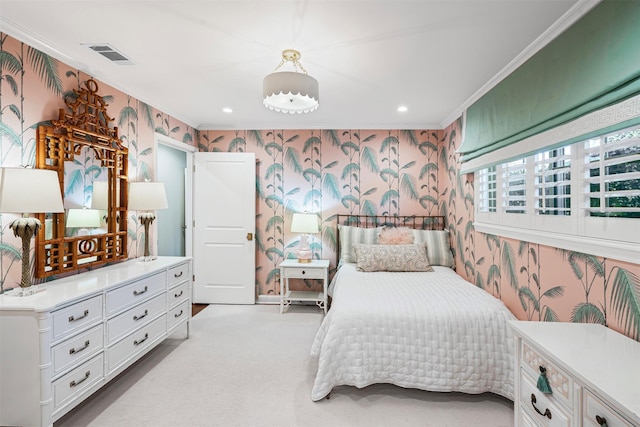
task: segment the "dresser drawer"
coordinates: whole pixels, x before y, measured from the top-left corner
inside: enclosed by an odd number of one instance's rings
[[[521,410],[520,413],[520,424],[518,424],[522,427],[538,427],[538,423],[537,425],[530,416],[523,410]]]
[[[52,317],[53,321],[52,340],[56,341],[93,325],[101,321],[103,316],[102,311],[102,294],[92,298],[79,302],[67,307],[53,312]]]
[[[150,298],[166,289],[166,272],[159,273],[110,291],[106,295],[106,315],[110,316],[128,307]]]
[[[536,383],[540,373],[540,366],[546,367],[546,375],[552,391],[553,398],[558,400],[562,404],[566,405],[569,409],[573,407],[573,381],[570,375],[569,375],[534,349],[525,342],[522,343],[522,366],[532,377],[536,378]]]
[[[108,373],[109,373],[121,366],[124,363],[145,349],[153,345],[158,339],[163,339],[166,335],[166,315],[163,315],[152,322],[142,327],[115,344],[107,350],[107,357]]]
[[[589,390],[585,390],[583,397],[583,403],[584,407],[583,412],[583,427],[600,427],[606,424],[607,427],[633,427],[633,425],[627,422],[610,407],[595,396],[589,391]]]
[[[111,319],[107,323],[107,345],[111,345],[134,330],[151,321],[161,314],[165,312],[166,308],[164,294],[160,294],[152,299],[142,303]]]
[[[104,375],[104,360],[103,353],[100,354],[53,382],[53,398],[54,410],[63,406],[73,399],[79,396],[87,389],[98,382],[103,381]]]
[[[189,281],[186,281],[178,285],[168,291],[168,307],[172,307],[189,298]]]
[[[571,427],[571,421],[570,416],[564,412],[559,405],[554,402],[550,395],[546,395],[538,390],[533,380],[524,371],[520,371],[520,403],[524,409],[537,425],[552,427]]]
[[[184,321],[188,320],[189,316],[190,304],[188,300],[186,300],[181,303],[175,307],[169,310],[167,322],[168,322],[168,329],[171,330],[180,323]]]
[[[64,341],[53,347],[51,354],[53,370],[53,377],[57,375],[85,360],[90,358],[103,350],[103,335],[104,329],[103,324],[99,324],[91,329]]]
[[[323,279],[324,277],[325,270],[321,268],[306,268],[302,267],[298,268],[293,268],[289,267],[284,269],[284,273],[283,277],[288,278],[300,278],[319,279]]]
[[[179,265],[168,270],[168,286],[171,287],[176,284],[186,280],[188,280],[189,272],[189,263],[184,263]]]

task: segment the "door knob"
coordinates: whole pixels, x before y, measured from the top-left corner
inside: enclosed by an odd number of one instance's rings
[[[253,239],[253,233],[247,233],[247,236],[246,237],[248,241],[252,241]]]

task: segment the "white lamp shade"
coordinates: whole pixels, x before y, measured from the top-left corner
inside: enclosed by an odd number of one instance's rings
[[[26,168],[0,168],[0,212],[7,213],[47,213],[64,212],[61,190],[57,172],[51,170]]]
[[[132,182],[129,186],[129,201],[128,210],[147,211],[168,208],[168,203],[164,183],[160,182]]]
[[[316,79],[306,74],[295,72],[284,72],[275,72],[268,75],[263,79],[263,102],[265,106],[272,110],[279,112],[295,114],[306,113],[311,112],[317,109],[319,105],[319,92],[318,83]]]
[[[68,228],[95,228],[100,226],[100,214],[99,210],[95,209],[69,209],[67,217],[66,226]]]
[[[103,181],[94,181],[93,186],[91,208],[93,209],[104,210],[108,210],[108,183]]]
[[[292,217],[291,232],[297,233],[314,234],[319,232],[318,216],[314,214],[294,213]]]

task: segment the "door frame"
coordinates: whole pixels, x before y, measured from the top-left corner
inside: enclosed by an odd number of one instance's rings
[[[177,150],[184,151],[186,155],[185,192],[185,223],[186,227],[185,232],[185,256],[193,257],[193,177],[194,153],[198,151],[197,148],[162,134],[155,132],[154,137],[153,163],[156,168],[158,164],[158,145],[164,145]],[[154,176],[156,176],[155,169],[154,170]]]

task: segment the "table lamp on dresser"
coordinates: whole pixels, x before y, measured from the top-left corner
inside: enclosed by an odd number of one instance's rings
[[[149,243],[149,227],[156,217],[154,213],[150,212],[155,210],[169,208],[164,183],[162,182],[147,182],[131,182],[129,186],[128,205],[128,210],[145,211],[138,215],[140,222],[144,225],[145,243],[144,255],[140,261],[151,261],[157,258],[150,256]]]
[[[35,290],[32,284],[30,262],[30,244],[31,240],[41,227],[41,223],[37,218],[29,217],[29,213],[55,213],[64,212],[61,189],[57,173],[52,170],[14,167],[16,168],[8,168],[2,167],[0,171],[0,213],[15,213],[22,214],[21,218],[16,219],[9,224],[15,236],[22,238],[22,276],[17,295],[22,296],[28,296],[34,294]]]
[[[292,217],[291,232],[297,233],[301,233],[300,244],[297,253],[298,263],[310,263],[312,259],[312,250],[309,244],[309,234],[315,234],[319,232],[318,217],[316,214],[302,213],[294,213]]]

